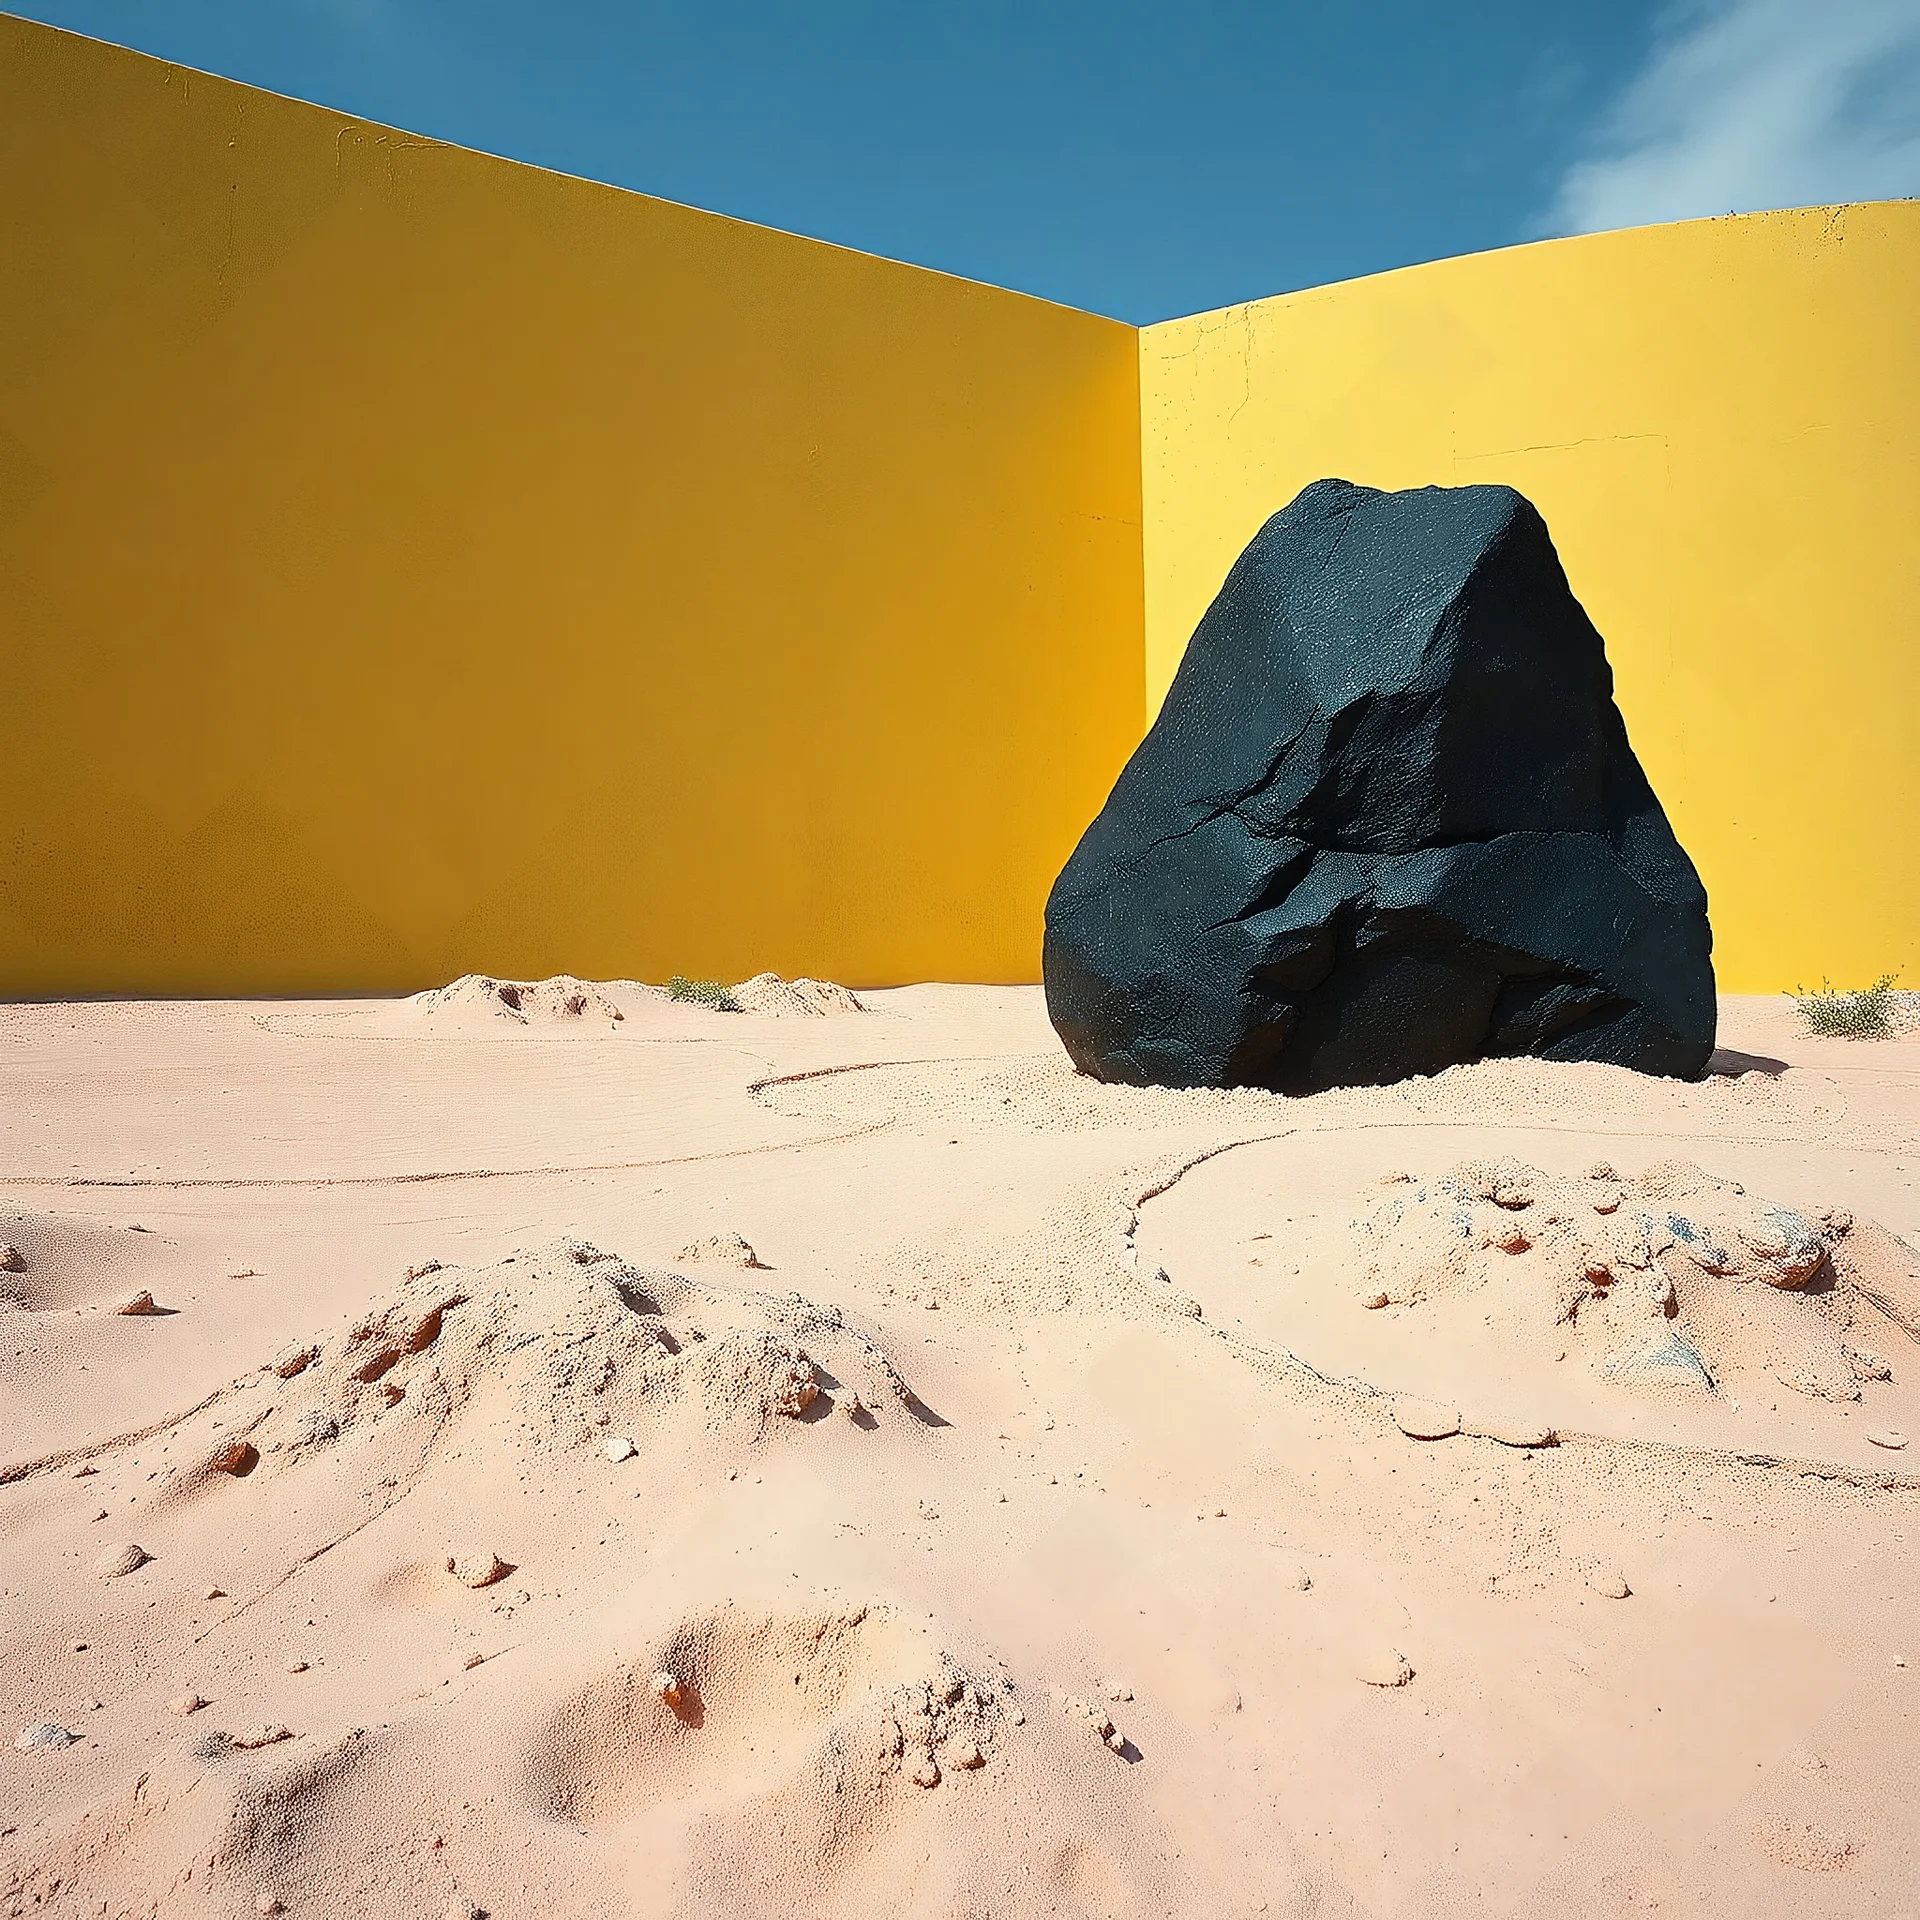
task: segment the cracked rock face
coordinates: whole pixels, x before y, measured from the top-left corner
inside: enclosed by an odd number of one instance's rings
[[[1692,1077],[1712,1052],[1716,1011],[1705,893],[1628,744],[1601,638],[1573,596],[1539,513],[1514,490],[1491,486],[1390,493],[1322,479],[1257,533],[1197,628],[1160,715],[1055,884],[1048,904],[1044,970],[1049,1014],[1078,1067],[1108,1081],[1175,1086],[1260,1086],[1291,1093],[1387,1082],[1487,1056],[1534,1054]]]

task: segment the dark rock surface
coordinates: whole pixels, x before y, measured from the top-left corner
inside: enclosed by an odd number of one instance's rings
[[[1692,1077],[1713,1050],[1716,1011],[1705,893],[1628,744],[1601,638],[1572,594],[1540,514],[1517,492],[1494,486],[1387,493],[1326,479],[1308,487],[1254,537],[1196,630],[1159,717],[1056,882],[1048,902],[1044,969],[1049,1015],[1078,1066],[1106,1080],[1179,1086],[1255,1085],[1293,1093],[1390,1081],[1486,1056],[1530,1054]]]

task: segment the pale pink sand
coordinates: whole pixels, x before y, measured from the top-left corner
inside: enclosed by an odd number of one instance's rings
[[[1439,1283],[1426,1251],[1350,1224],[1470,1157],[1513,1156],[1552,1185],[1604,1158],[1627,1180],[1677,1158],[1785,1207],[1850,1211],[1897,1295],[1920,1265],[1920,1044],[1807,1041],[1783,1001],[1726,1003],[1724,1073],[1694,1087],[1522,1062],[1308,1101],[1102,1088],[1071,1075],[1034,991],[928,987],[873,995],[861,1016],[718,1015],[618,983],[547,995],[520,1020],[482,988],[438,1002],[125,1004],[0,1009],[0,1241],[21,1249],[0,1295],[0,1913],[403,1914],[1920,1915],[1920,1625],[1915,1618],[1920,1342],[1838,1279],[1801,1298],[1733,1274],[1685,1304],[1685,1324],[1735,1358],[1718,1394],[1642,1385],[1607,1370],[1610,1307],[1556,1338],[1541,1247]],[[1878,1356],[1890,1378],[1835,1373],[1848,1349]]]

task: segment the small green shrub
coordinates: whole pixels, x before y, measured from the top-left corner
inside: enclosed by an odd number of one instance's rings
[[[1811,1031],[1818,1036],[1852,1038],[1883,1038],[1892,1035],[1894,1010],[1893,974],[1881,976],[1872,986],[1852,991],[1837,990],[1824,980],[1817,992],[1796,988],[1791,995]]]
[[[718,981],[690,979],[677,973],[666,983],[670,1000],[701,1005],[718,1012],[738,1013],[743,1009],[727,987]]]

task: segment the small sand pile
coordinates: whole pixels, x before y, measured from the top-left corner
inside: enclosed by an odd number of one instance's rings
[[[445,987],[414,995],[411,1002],[436,1026],[508,1022],[521,1027],[562,1026],[578,1023],[616,1025],[625,1019],[620,1008],[602,986],[564,974],[538,981],[507,981],[483,975],[465,975]]]
[[[604,1452],[609,1434],[640,1437],[688,1403],[705,1417],[696,1424],[758,1432],[777,1420],[822,1418],[839,1402],[916,1412],[919,1402],[882,1350],[835,1308],[694,1284],[675,1271],[644,1271],[579,1240],[564,1240],[479,1270],[431,1267],[406,1281],[393,1301],[326,1337],[296,1343],[214,1400],[182,1432],[191,1464],[173,1468],[168,1485],[176,1498],[193,1498],[221,1478],[266,1487],[309,1460],[373,1448],[382,1473],[404,1479],[424,1466],[447,1430],[470,1421],[513,1434],[520,1449],[578,1448]]]
[[[1920,1307],[1900,1242],[1836,1208],[1810,1215],[1760,1199],[1684,1160],[1660,1163],[1629,1180],[1599,1162],[1574,1178],[1556,1178],[1514,1160],[1464,1161],[1430,1184],[1399,1174],[1354,1227],[1359,1257],[1359,1305],[1373,1309],[1449,1303],[1537,1346],[1553,1340],[1626,1385],[1712,1394],[1728,1383],[1766,1375],[1802,1394],[1830,1401],[1858,1401],[1864,1382],[1889,1379],[1890,1367],[1875,1345]]]
[[[786,982],[775,972],[763,972],[729,989],[732,997],[741,1012],[761,1015],[815,1017],[860,1013],[866,1010],[851,991],[835,983],[802,977]]]

